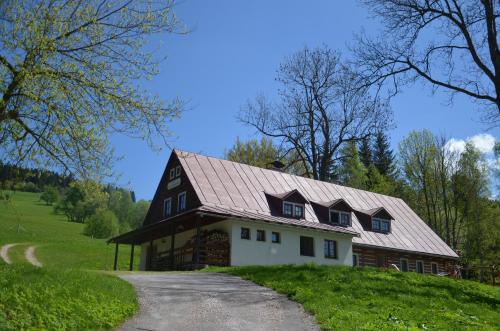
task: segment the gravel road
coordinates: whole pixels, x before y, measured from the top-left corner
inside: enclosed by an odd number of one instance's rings
[[[121,330],[170,330],[174,331],[209,330],[319,330],[313,318],[305,312],[300,305],[289,300],[284,296],[264,287],[259,286],[238,277],[214,273],[180,272],[174,273],[125,274],[120,276],[134,285],[138,294],[141,307],[140,312],[133,318],[122,325]]]

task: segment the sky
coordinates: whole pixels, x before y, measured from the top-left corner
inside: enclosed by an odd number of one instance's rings
[[[150,39],[152,46],[161,45],[159,52],[168,57],[160,66],[160,74],[149,81],[139,81],[140,86],[168,101],[177,97],[185,101],[186,109],[180,118],[172,122],[170,127],[174,135],[160,152],[151,150],[145,142],[118,135],[112,137],[111,142],[117,154],[122,157],[115,169],[119,175],[119,184],[135,191],[138,199],[152,199],[172,148],[181,149],[221,158],[239,136],[243,140],[259,137],[254,130],[237,121],[236,117],[241,106],[248,100],[261,93],[273,100],[278,86],[274,79],[279,65],[284,58],[306,46],[312,48],[324,45],[341,52],[345,57],[349,56],[348,44],[353,41],[353,35],[363,29],[368,33],[378,33],[380,26],[358,1],[256,1],[219,1],[185,0],[174,8],[177,15],[191,32],[184,35],[166,35]],[[486,130],[487,126],[480,122],[476,107],[466,98],[459,96],[451,106],[448,101],[448,95],[440,92],[432,94],[429,86],[417,84],[406,89],[392,101],[391,106],[394,113],[394,128],[389,131],[392,147],[396,150],[399,142],[412,130],[428,129],[436,134],[448,136],[453,147],[459,149],[469,140],[483,147],[487,157],[492,158],[491,139],[499,138],[500,130]]]

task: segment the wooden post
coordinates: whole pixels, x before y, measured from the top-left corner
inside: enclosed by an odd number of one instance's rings
[[[171,268],[172,270],[175,269],[174,263],[175,265],[174,256],[175,238],[176,227],[173,223],[171,229],[172,229],[171,240],[170,260],[171,264]]]
[[[153,254],[153,240],[151,239],[150,241],[148,258],[149,266],[147,269],[152,270]]]
[[[200,263],[200,245],[201,235],[200,220],[200,216],[198,216],[196,220],[196,226],[197,230],[196,235],[196,245],[195,268],[198,268]]]
[[[131,247],[130,261],[130,265],[129,270],[132,271],[133,271],[134,254],[134,247],[135,247],[133,243]]]
[[[115,272],[117,270],[118,256],[119,245],[120,244],[116,243],[115,250],[114,264],[114,268]]]

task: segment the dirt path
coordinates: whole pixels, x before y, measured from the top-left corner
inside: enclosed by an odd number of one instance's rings
[[[42,267],[43,266],[41,262],[38,260],[34,254],[34,253],[36,246],[30,246],[26,249],[25,253],[25,257],[27,261],[33,265],[38,267]]]
[[[122,326],[119,330],[169,330],[174,331],[219,330],[261,331],[274,330],[301,331],[319,330],[314,318],[307,314],[300,305],[269,289],[244,280],[238,277],[213,273],[190,272],[176,273],[166,273],[152,274],[129,274],[120,276],[134,285],[138,293],[141,309],[137,315]]]
[[[0,252],[0,256],[7,264],[11,264],[12,262],[9,257],[8,255],[9,249],[17,245],[20,245],[17,243],[13,243],[15,244],[8,244],[1,247]]]

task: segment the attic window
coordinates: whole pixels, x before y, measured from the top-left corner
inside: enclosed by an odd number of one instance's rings
[[[287,201],[283,202],[283,215],[289,217],[299,218],[303,218],[304,216],[304,205],[296,203],[290,202],[285,202]]]
[[[350,226],[351,224],[351,214],[350,212],[346,212],[330,209],[330,214],[329,212],[330,218],[330,223],[345,226]]]
[[[390,220],[378,218],[372,218],[372,230],[375,231],[386,233],[390,232]]]

